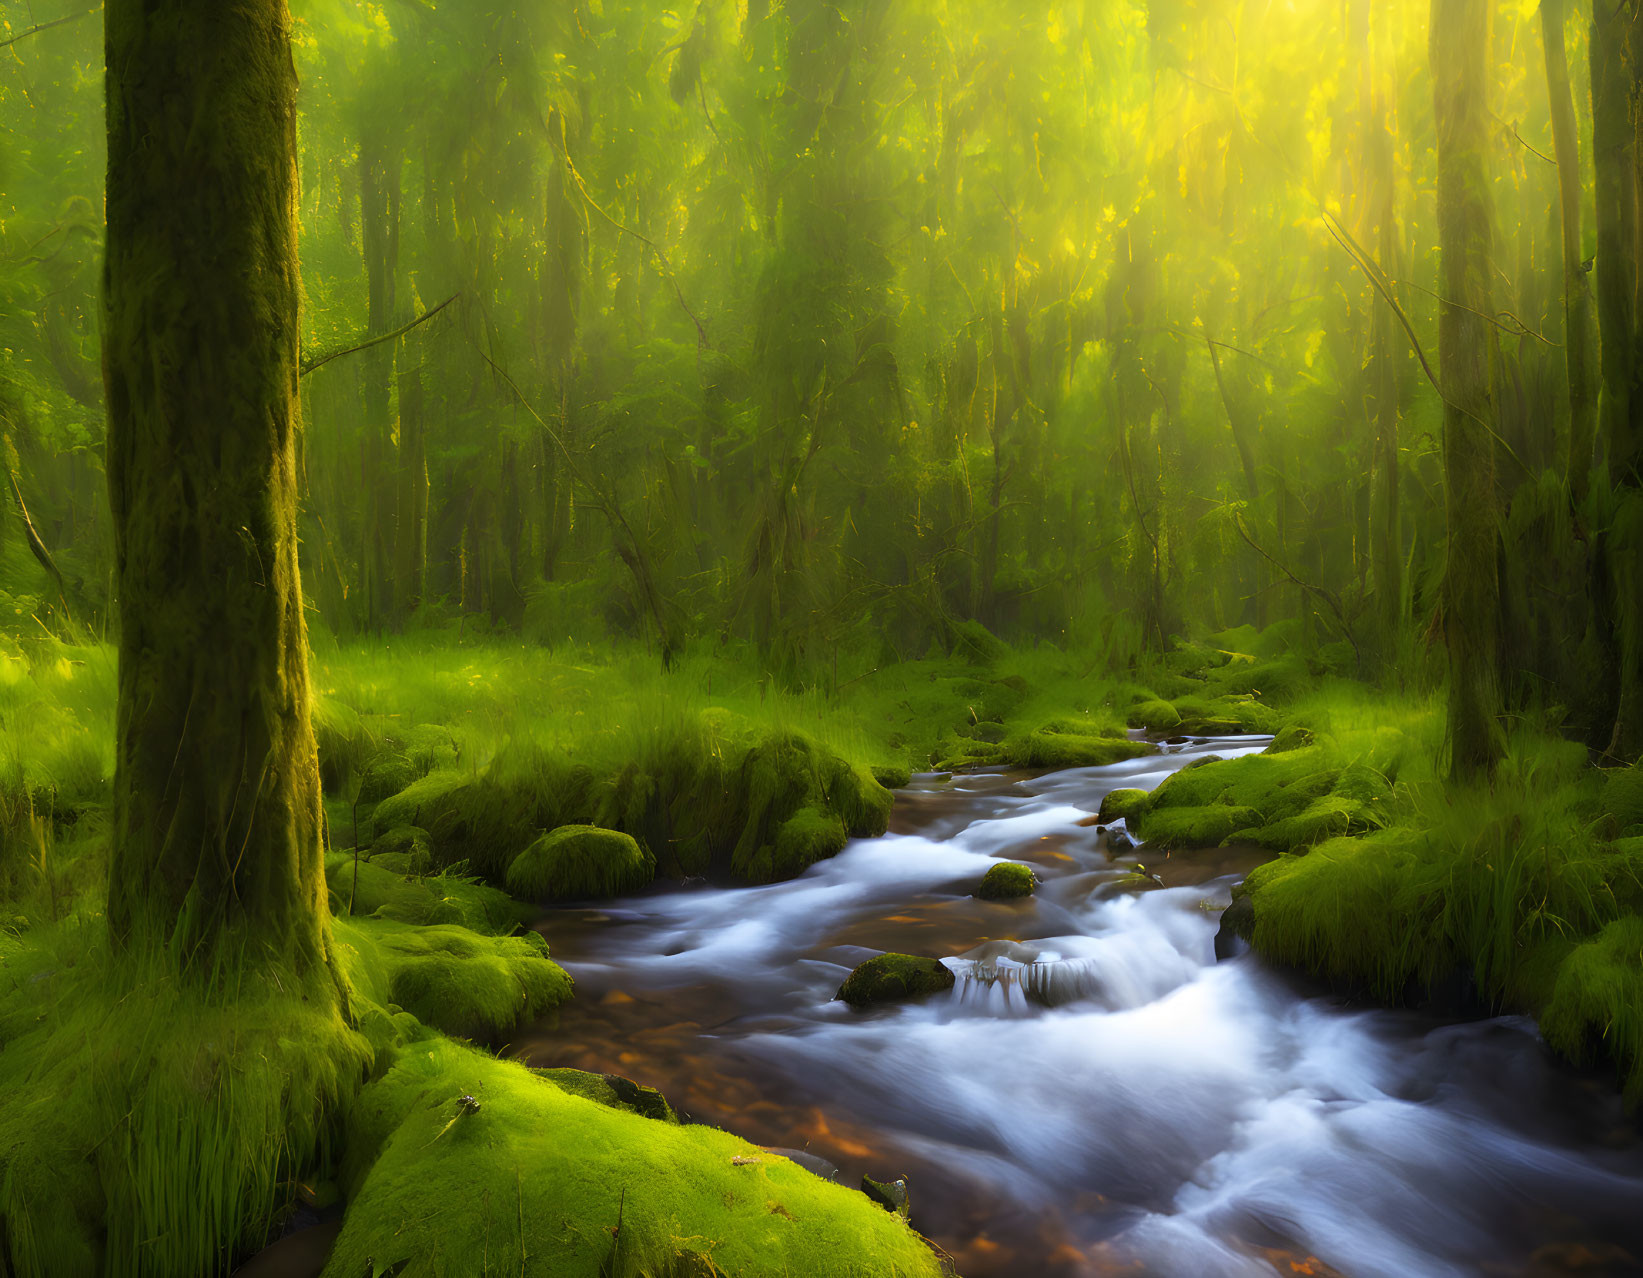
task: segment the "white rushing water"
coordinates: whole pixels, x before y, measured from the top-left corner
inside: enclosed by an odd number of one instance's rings
[[[1110,857],[1098,831],[1080,824],[1112,787],[1150,787],[1194,755],[1248,753],[1248,741],[1196,743],[1178,754],[1012,783],[1002,778],[921,779],[925,791],[950,791],[922,833],[857,842],[796,880],[760,888],[665,890],[621,903],[568,965],[585,992],[714,986],[732,1010],[712,1041],[813,1102],[845,1112],[934,1174],[915,1178],[915,1219],[933,1191],[989,1204],[1002,1220],[1048,1216],[1091,1274],[1131,1264],[1137,1272],[1185,1276],[1272,1275],[1277,1254],[1317,1258],[1346,1275],[1637,1274],[1643,1251],[1643,1156],[1612,1095],[1555,1067],[1522,1018],[1447,1023],[1410,1013],[1350,1008],[1246,956],[1217,964],[1212,939],[1234,876],[1137,892],[1117,887],[1142,853]],[[835,939],[869,921],[885,932],[911,907],[939,914],[943,906],[996,911],[997,939],[946,959],[961,979],[951,994],[861,1014],[832,999],[848,969],[877,951]],[[1033,862],[1044,883],[1029,901],[981,907],[967,899],[986,868],[1004,858]]]

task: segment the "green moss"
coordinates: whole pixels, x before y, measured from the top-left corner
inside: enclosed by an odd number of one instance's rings
[[[1326,965],[1332,972],[1388,995],[1396,993],[1413,974],[1438,972],[1453,952],[1432,928],[1436,903],[1420,900],[1411,876],[1418,859],[1418,843],[1405,830],[1327,841],[1304,857],[1285,856],[1251,872],[1246,883],[1254,914],[1253,942],[1264,955],[1314,971]]]
[[[1145,810],[1151,800],[1151,794],[1147,791],[1131,788],[1112,790],[1102,800],[1098,814],[1098,823],[1108,824],[1121,819],[1128,821]]]
[[[1573,948],[1558,966],[1553,990],[1540,1023],[1551,1046],[1578,1061],[1589,1061],[1601,1054],[1609,1056],[1629,1077],[1628,1099],[1634,1104],[1643,1099],[1643,1038],[1643,918],[1635,915],[1611,921],[1597,936]]]
[[[451,872],[428,876],[407,876],[389,854],[358,862],[357,880],[352,853],[328,853],[325,863],[327,883],[334,913],[348,914],[350,903],[355,917],[375,917],[417,925],[457,923],[481,932],[509,932],[530,914],[504,892]]]
[[[102,920],[74,921],[31,933],[21,968],[16,949],[5,955],[0,990],[0,1024],[9,1027],[0,1065],[0,1218],[6,1223],[0,1270],[21,1275],[74,1278],[109,1273],[222,1273],[228,1256],[262,1245],[266,1224],[289,1200],[292,1181],[317,1164],[338,1113],[362,1080],[370,1058],[368,1042],[349,1028],[322,984],[291,973],[247,968],[241,980],[216,990],[176,976],[138,954],[111,951]],[[10,978],[31,968],[39,979],[15,985]]]
[[[845,846],[848,837],[844,824],[837,816],[813,807],[799,809],[778,828],[771,854],[769,878],[791,878],[818,861],[833,856]],[[754,878],[756,873],[750,866],[749,878]]]
[[[398,827],[377,837],[368,854],[371,860],[379,866],[406,875],[425,875],[433,869],[434,859],[432,840],[426,831],[416,827]]]
[[[719,1130],[661,1123],[574,1094],[514,1064],[437,1040],[408,1052],[381,1080],[367,1087],[350,1128],[349,1210],[325,1273],[330,1278],[396,1271],[403,1278],[473,1271],[483,1256],[512,1272],[698,1278],[717,1273],[803,1274],[817,1278],[910,1278],[941,1273],[936,1257],[904,1223],[859,1195]]]
[[[361,806],[374,805],[404,790],[424,775],[424,771],[402,754],[385,754],[373,759],[366,768],[361,779],[357,800]]]
[[[1107,737],[1057,731],[1054,724],[1006,740],[1004,751],[1010,762],[1023,767],[1051,769],[1102,766],[1156,752],[1156,746],[1119,737]]]
[[[856,966],[841,986],[835,997],[853,1006],[864,1006],[876,1003],[921,997],[953,988],[956,978],[950,969],[936,959],[887,952]]]
[[[981,622],[973,620],[963,620],[951,626],[951,640],[954,653],[968,660],[981,664],[992,664],[1006,657],[1010,651],[1009,645],[990,632]]]
[[[1137,836],[1150,845],[1168,848],[1206,848],[1218,846],[1234,834],[1260,824],[1260,814],[1253,809],[1229,804],[1211,803],[1202,805],[1151,809],[1140,819]]]
[[[912,775],[911,769],[904,764],[878,764],[871,769],[874,780],[887,789],[891,790],[908,786]]]
[[[1617,828],[1623,833],[1634,832],[1643,826],[1643,765],[1612,771],[1605,780],[1600,805],[1614,820]]]
[[[1291,723],[1284,726],[1278,731],[1273,741],[1267,748],[1265,753],[1276,754],[1305,747],[1312,744],[1314,739],[1313,734],[1306,728],[1298,724]]]
[[[1280,851],[1291,851],[1319,843],[1331,838],[1371,827],[1370,807],[1362,801],[1336,794],[1326,794],[1286,817],[1237,832],[1231,841],[1247,841]]]
[[[834,759],[827,775],[824,798],[853,838],[878,837],[886,832],[893,804],[893,795],[868,769],[852,765],[843,759]]]
[[[417,827],[434,831],[434,821],[454,808],[456,797],[473,784],[470,778],[455,772],[432,772],[377,804],[372,817],[372,829],[377,836],[399,827]]]
[[[567,825],[545,833],[519,854],[507,871],[508,890],[519,898],[538,901],[607,898],[638,890],[648,884],[655,876],[655,859],[631,835],[587,825]]]
[[[660,1091],[617,1075],[592,1073],[570,1068],[548,1068],[532,1070],[539,1076],[547,1079],[565,1091],[608,1107],[622,1109],[654,1120],[676,1124],[681,1120]]]
[[[1163,700],[1154,699],[1141,701],[1130,707],[1127,713],[1127,721],[1130,727],[1142,729],[1157,734],[1172,732],[1181,726],[1181,716],[1173,705]]]
[[[381,1006],[396,1004],[426,1024],[458,1037],[492,1041],[555,1008],[571,995],[571,979],[547,957],[547,947],[538,933],[530,932],[518,937],[484,936],[457,925],[412,926],[383,919],[337,920],[339,947],[345,947],[345,971],[367,998]]]
[[[998,900],[1011,899],[1031,895],[1036,885],[1036,878],[1031,868],[1023,864],[1006,862],[993,865],[987,871],[976,890],[975,895],[985,900]]]

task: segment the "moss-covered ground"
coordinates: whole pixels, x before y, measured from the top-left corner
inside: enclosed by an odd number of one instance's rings
[[[936,1255],[893,1214],[733,1137],[635,1111],[638,1088],[563,1071],[535,1075],[484,1050],[574,994],[519,903],[640,891],[653,875],[761,881],[790,875],[887,825],[891,786],[926,768],[1089,766],[1152,751],[1166,734],[1275,733],[1265,753],[1193,765],[1151,793],[1115,791],[1101,812],[1156,848],[1249,842],[1273,857],[1251,876],[1234,922],[1262,952],[1395,1001],[1463,975],[1484,1003],[1538,1014],[1550,1042],[1572,1058],[1608,1058],[1643,1096],[1643,772],[1595,769],[1549,713],[1515,720],[1509,757],[1493,785],[1461,789],[1439,781],[1445,740],[1439,692],[1373,690],[1346,677],[1343,653],[1290,650],[1291,633],[1236,631],[1115,669],[1103,656],[974,644],[919,662],[841,670],[816,687],[781,688],[725,654],[685,656],[664,676],[650,657],[409,639],[384,649],[321,647],[313,660],[326,797],[335,969],[348,995],[340,1015],[290,972],[183,983],[162,971],[135,971],[109,948],[102,917],[114,696],[109,648],[0,642],[0,1095],[0,1253],[16,1275],[216,1273],[258,1245],[298,1193],[341,1191],[347,1214],[331,1273],[715,1274],[937,1273]]]

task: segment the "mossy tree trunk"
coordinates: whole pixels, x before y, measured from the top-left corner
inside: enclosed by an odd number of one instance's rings
[[[1383,671],[1392,673],[1398,647],[1397,640],[1404,623],[1403,541],[1400,497],[1399,440],[1401,412],[1400,364],[1392,307],[1379,297],[1373,302],[1372,357],[1375,422],[1371,526],[1372,562],[1380,660]],[[1369,140],[1371,155],[1380,270],[1392,277],[1398,273],[1392,132],[1387,125],[1384,100],[1377,91]]]
[[[1582,188],[1579,146],[1565,44],[1565,8],[1563,0],[1542,0],[1540,12],[1555,157],[1558,164],[1565,314],[1565,359],[1571,417],[1567,477],[1573,499],[1578,503],[1586,497],[1593,459],[1596,413],[1592,382],[1591,295],[1582,261]]]
[[[1590,51],[1596,237],[1595,288],[1600,335],[1600,430],[1612,457],[1616,441],[1629,437],[1629,406],[1632,376],[1634,292],[1636,285],[1634,134],[1630,118],[1624,49],[1629,27],[1628,0],[1593,0]]]
[[[397,343],[383,343],[361,354],[364,396],[361,487],[365,498],[361,530],[360,593],[363,610],[361,625],[376,630],[397,620],[393,556],[397,496],[393,486],[398,467],[394,437],[392,390]],[[367,332],[373,335],[386,333],[395,326],[401,184],[400,155],[383,135],[380,126],[368,126],[361,140],[358,173],[361,214],[361,245],[367,280]]]
[[[1439,328],[1441,382],[1445,401],[1443,455],[1446,498],[1447,556],[1442,595],[1444,630],[1450,655],[1449,730],[1452,773],[1459,779],[1489,774],[1503,752],[1498,665],[1499,588],[1497,498],[1495,480],[1493,379],[1497,361],[1491,294],[1492,213],[1486,152],[1493,128],[1487,106],[1487,73],[1493,0],[1432,0],[1430,54],[1438,148],[1437,210],[1441,253]]]
[[[111,929],[127,945],[169,945],[184,963],[229,956],[224,942],[233,935],[264,959],[318,972],[329,946],[321,847],[320,781],[311,724],[306,639],[296,537],[299,325],[295,144],[296,88],[286,0],[107,0],[106,21],[108,163],[104,354],[110,418],[107,465],[115,535],[120,619],[114,828],[108,906]]]

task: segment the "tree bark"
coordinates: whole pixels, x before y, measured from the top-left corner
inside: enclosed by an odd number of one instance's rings
[[[1634,177],[1635,144],[1628,103],[1628,79],[1624,56],[1629,20],[1626,0],[1594,0],[1590,37],[1590,55],[1596,231],[1595,286],[1600,343],[1599,427],[1614,475],[1617,455],[1629,451],[1636,266],[1636,217]]]
[[[286,0],[108,0],[106,10],[108,166],[104,354],[109,409],[108,464],[120,613],[116,772],[108,912],[114,937],[128,945],[166,945],[185,965],[221,953],[230,934],[262,957],[314,972],[326,962],[329,938],[321,846],[320,778],[311,724],[307,650],[296,537],[300,278],[297,259],[295,75]]]
[[[1432,0],[1430,50],[1438,150],[1437,209],[1441,255],[1439,329],[1441,383],[1445,400],[1443,453],[1448,550],[1441,598],[1450,661],[1449,730],[1452,774],[1459,779],[1488,775],[1503,753],[1498,662],[1499,597],[1492,382],[1497,361],[1491,292],[1492,215],[1486,151],[1491,131],[1487,102],[1487,66],[1493,0]]]
[[[1372,563],[1377,618],[1379,657],[1383,672],[1394,670],[1398,634],[1404,623],[1404,597],[1399,458],[1400,384],[1392,308],[1385,298],[1375,298],[1372,324],[1375,424],[1371,525]],[[1370,140],[1377,205],[1379,267],[1385,274],[1396,274],[1397,257],[1394,175],[1391,132],[1386,123],[1384,101],[1377,94]]]
[[[1572,496],[1578,504],[1587,494],[1593,458],[1596,418],[1592,392],[1591,299],[1582,256],[1582,190],[1579,147],[1565,45],[1564,0],[1542,0],[1540,11],[1555,157],[1558,165],[1564,280],[1565,358],[1571,416],[1567,476]]]

